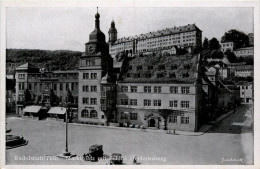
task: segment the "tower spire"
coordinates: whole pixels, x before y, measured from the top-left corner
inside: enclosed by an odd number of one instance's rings
[[[98,12],[98,6],[97,8],[97,12],[95,16],[96,20],[95,21],[95,28],[99,30],[100,29],[99,25],[99,21],[100,15]]]

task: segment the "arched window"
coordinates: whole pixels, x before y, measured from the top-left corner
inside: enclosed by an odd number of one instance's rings
[[[89,114],[88,110],[84,109],[83,109],[81,113],[81,117],[86,118],[90,117],[89,116]]]
[[[95,110],[91,110],[90,113],[90,118],[96,118],[97,116],[97,112]]]

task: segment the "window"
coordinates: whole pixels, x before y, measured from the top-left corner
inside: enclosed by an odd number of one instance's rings
[[[82,86],[83,93],[84,92],[88,92],[89,90],[89,86]]]
[[[178,101],[176,100],[174,100],[174,105],[172,106],[177,107],[178,107]]]
[[[97,111],[95,110],[91,110],[90,113],[90,118],[97,118]]]
[[[172,86],[170,88],[170,93],[178,93],[178,87]]]
[[[28,90],[32,90],[32,84],[30,82],[28,85]]]
[[[24,83],[19,83],[19,90],[24,90]]]
[[[128,92],[128,86],[121,86],[121,92]]]
[[[137,113],[130,113],[130,120],[137,120]]]
[[[181,101],[181,108],[189,108],[189,101]]]
[[[130,99],[130,105],[137,105],[137,99]]]
[[[90,104],[92,105],[96,105],[97,103],[97,99],[95,98],[90,98]]]
[[[91,73],[91,79],[97,79],[97,73]]]
[[[18,100],[20,101],[24,101],[24,95],[20,94]]]
[[[97,92],[97,86],[91,86],[91,92]]]
[[[145,99],[144,102],[144,106],[151,106],[151,100],[149,100]]]
[[[244,92],[242,92],[242,95],[244,95]]]
[[[18,79],[25,79],[25,74],[18,74]]]
[[[69,88],[69,83],[66,83],[66,90],[70,89]]]
[[[94,66],[95,65],[95,61],[93,60],[86,60],[86,65],[89,66]]]
[[[137,92],[137,86],[131,86],[131,92]]]
[[[37,89],[37,83],[34,83],[34,90],[38,90]],[[37,92],[38,91],[36,91],[36,92]]]
[[[150,93],[151,91],[151,86],[144,86],[144,92],[146,93]]]
[[[60,83],[60,91],[64,90],[63,89],[63,85],[64,84]],[[40,86],[40,88],[41,88],[41,87]]]
[[[128,99],[121,99],[121,105],[128,105]]]
[[[169,107],[177,107],[177,100],[173,100],[175,101],[169,101]]]
[[[54,91],[58,90],[57,89],[57,84],[54,84]]]
[[[89,73],[83,73],[83,79],[89,79]]]
[[[169,118],[169,122],[172,123],[177,123],[177,116],[170,115]]]
[[[159,86],[154,86],[154,93],[161,93],[161,87]]]
[[[161,100],[154,100],[154,106],[161,106]]]
[[[89,117],[89,113],[88,110],[84,109],[81,111],[81,117],[84,118],[88,118]]]
[[[184,124],[188,124],[189,122],[189,117],[181,117],[181,123]]]
[[[190,88],[188,87],[181,87],[181,90],[182,94],[186,94],[190,93]]]
[[[82,101],[82,103],[85,104],[89,104],[89,98],[84,98],[83,96]]]

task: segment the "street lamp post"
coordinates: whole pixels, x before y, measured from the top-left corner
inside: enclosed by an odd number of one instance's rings
[[[69,158],[74,157],[77,155],[75,154],[71,154],[68,150],[68,114],[70,110],[70,106],[69,108],[70,102],[67,102],[66,108],[65,119],[65,128],[66,132],[65,139],[66,144],[65,147],[65,151],[63,152],[59,155],[57,157],[65,158]]]

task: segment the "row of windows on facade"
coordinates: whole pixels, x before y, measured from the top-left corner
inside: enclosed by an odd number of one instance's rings
[[[59,79],[66,78],[77,78],[77,74],[72,74],[74,75],[69,74],[63,75],[64,74],[57,75],[59,74],[55,74],[54,77],[57,78],[61,78]],[[41,75],[33,75],[32,74],[28,75],[29,80],[30,79],[43,78],[51,78],[51,76]],[[25,79],[25,74],[18,74],[18,79]]]
[[[137,99],[130,99],[130,102],[129,99],[121,99],[121,105],[128,105],[128,104],[130,105],[137,106]],[[187,101],[181,101],[180,103],[180,107],[183,108],[189,108],[189,103],[191,102]],[[146,99],[144,99],[143,102],[143,106],[152,106],[152,100]],[[169,107],[178,107],[178,101],[176,100],[172,101],[169,101]],[[161,106],[162,104],[161,105],[161,100],[153,100],[153,106]]]
[[[168,122],[173,123],[177,123],[178,121],[177,115],[170,115],[168,118]],[[138,114],[136,113],[129,113],[130,119],[131,120],[138,120]],[[181,123],[184,124],[188,124],[189,122],[189,117],[181,117]],[[121,119],[126,119],[128,118],[126,114],[123,112],[121,112]]]
[[[26,100],[25,99],[24,94],[19,94],[18,97],[18,101],[22,102]],[[62,101],[67,102],[68,101],[68,97],[59,96],[58,99],[59,97],[59,102],[64,102]],[[36,101],[37,97],[39,97],[39,101],[43,100],[42,99],[42,96],[40,95],[36,96],[38,95],[32,95],[32,101]],[[74,97],[71,103],[76,104],[78,103],[78,97]],[[64,97],[65,100],[63,100]]]
[[[97,118],[98,116],[97,112],[95,111],[97,110],[93,110],[89,111],[87,109],[83,109],[81,112],[81,117],[84,118]]]
[[[235,51],[235,54],[244,54],[253,53],[253,50],[250,50],[246,51]]]
[[[51,84],[45,84],[45,85],[44,89],[43,89],[43,85],[41,82],[39,85],[39,89],[42,90],[47,90],[52,89],[55,91],[57,91],[58,89],[58,85],[59,87],[60,92],[61,91],[65,89],[67,90],[70,89],[72,91],[77,91],[78,89],[78,83],[76,82],[74,83],[60,83],[59,85],[55,83],[54,85],[53,83],[53,88]],[[37,83],[28,83],[28,90],[37,90]],[[25,88],[25,83],[19,83],[19,90],[24,90]],[[33,89],[32,87],[33,85]]]
[[[83,97],[82,100],[83,105],[84,104],[97,105],[97,98],[89,98]]]
[[[172,93],[179,93],[179,89],[178,89],[179,87],[174,86],[170,86],[169,88],[169,92]],[[184,94],[189,94],[190,92],[190,87],[181,87],[181,93]],[[152,89],[152,87],[150,86],[143,86],[143,92],[146,93],[151,93]],[[154,86],[153,88],[153,92],[156,93],[161,93],[162,89],[162,87],[160,86]],[[129,86],[121,86],[120,91],[123,92],[129,92]],[[130,86],[130,92],[134,92],[133,93],[138,91],[137,88],[139,87],[135,86]]]
[[[83,73],[83,79],[97,79],[97,73]]]

